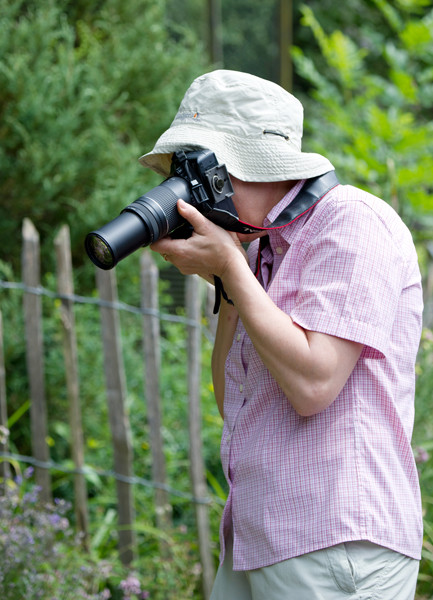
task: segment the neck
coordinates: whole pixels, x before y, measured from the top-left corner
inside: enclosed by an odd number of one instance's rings
[[[275,182],[252,183],[252,189],[253,193],[251,199],[252,202],[256,203],[258,214],[258,219],[257,224],[262,224],[265,218],[275,205],[276,206],[289,191],[296,185],[297,181],[279,181]]]

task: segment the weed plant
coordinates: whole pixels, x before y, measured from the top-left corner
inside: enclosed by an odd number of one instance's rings
[[[4,600],[16,600],[20,599],[33,600],[105,600],[110,598],[110,590],[104,586],[110,572],[109,564],[102,563],[96,564],[84,553],[79,538],[74,533],[67,516],[70,507],[68,503],[59,499],[53,504],[45,504],[40,501],[38,488],[30,483],[31,468],[25,473],[3,487],[3,494],[0,498],[0,550],[2,557],[0,564],[0,597]]]
[[[148,527],[145,533],[164,544],[164,560],[158,557],[157,548],[153,553],[142,555],[136,562],[133,569],[125,569],[115,558],[101,559],[97,555],[84,549],[82,539],[74,530],[68,517],[71,507],[65,500],[55,500],[53,504],[43,503],[40,498],[39,488],[32,483],[33,468],[29,468],[24,473],[2,485],[0,500],[0,550],[2,557],[0,564],[0,597],[4,600],[120,600],[168,600],[178,598],[197,598],[196,594],[201,571],[199,564],[193,560],[187,544],[181,544],[173,537]],[[179,534],[185,533],[180,529]]]

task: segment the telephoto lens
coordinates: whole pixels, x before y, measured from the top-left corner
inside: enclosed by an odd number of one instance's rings
[[[86,251],[89,257],[96,266],[104,270],[109,270],[116,266],[121,260],[141,247],[146,246],[171,233],[186,222],[179,214],[177,210],[177,199],[183,199],[186,203],[191,203],[191,197],[190,184],[183,178],[174,176],[167,179],[125,208],[119,216],[99,229],[91,232],[86,236],[85,243]]]

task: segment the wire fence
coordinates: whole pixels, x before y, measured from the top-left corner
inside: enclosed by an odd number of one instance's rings
[[[168,313],[163,313],[156,309],[135,306],[119,301],[110,301],[95,297],[91,297],[74,294],[64,294],[50,290],[42,286],[33,287],[20,282],[13,282],[0,280],[0,289],[15,290],[39,296],[44,296],[51,299],[56,299],[65,300],[80,304],[86,304],[110,308],[116,310],[123,311],[138,315],[149,315],[157,318],[163,321],[178,323],[202,329],[211,341],[214,335],[206,328],[204,328],[202,323],[192,320],[180,315],[175,315]]]
[[[105,470],[85,464],[82,468],[72,468],[53,461],[42,461],[37,458],[16,453],[0,452],[0,458],[6,461],[14,461],[27,464],[39,468],[49,470],[54,473],[59,472],[69,475],[81,474],[85,476],[92,475],[112,479],[133,485],[163,490],[172,496],[178,497],[195,504],[210,505],[214,503],[223,506],[225,501],[218,496],[198,497],[175,488],[167,484],[137,476],[128,476],[118,473],[113,470]],[[0,289],[9,290],[32,294],[36,296],[43,296],[53,300],[65,300],[80,304],[85,304],[122,311],[137,315],[149,315],[163,321],[178,323],[191,327],[198,327],[208,339],[212,342],[214,338],[214,334],[200,322],[189,319],[184,316],[161,312],[156,309],[135,306],[119,301],[109,301],[96,297],[92,297],[75,294],[63,294],[46,288],[42,286],[35,287],[19,282],[0,280]]]
[[[0,279],[0,291],[13,292],[13,297],[4,297],[10,311],[11,301],[15,309],[15,293],[22,297],[24,336],[15,336],[14,343],[25,346],[29,399],[25,410],[29,409],[31,452],[12,451],[8,442],[0,439],[0,477],[7,465],[17,472],[20,463],[34,467],[36,484],[42,489],[41,496],[44,501],[52,501],[52,477],[61,472],[73,479],[73,493],[77,524],[85,537],[89,535],[89,525],[87,484],[100,477],[116,482],[119,556],[123,564],[131,564],[134,558],[134,486],[153,490],[154,517],[158,528],[168,530],[171,526],[172,504],[176,497],[194,506],[205,595],[207,599],[214,576],[214,570],[208,511],[213,506],[222,506],[224,502],[219,490],[214,494],[207,482],[201,439],[202,425],[200,408],[201,346],[202,335],[213,343],[216,323],[209,308],[209,288],[204,292],[198,276],[185,277],[185,295],[184,315],[165,312],[159,306],[160,274],[149,251],[142,252],[140,267],[141,297],[138,306],[118,301],[116,271],[95,270],[98,296],[86,296],[75,293],[68,227],[63,227],[54,241],[57,260],[56,292],[41,285],[40,270],[39,236],[30,220],[25,220],[23,227],[22,282]],[[161,414],[160,379],[160,322],[180,323],[185,329],[187,351],[181,359],[185,369],[189,441],[189,492],[167,483]],[[76,329],[74,307],[79,304],[94,305],[100,316],[101,372],[93,373],[98,379],[105,378],[108,424],[112,438],[112,468],[98,468],[86,463],[82,420],[77,335],[81,336],[81,351],[85,335],[89,335],[84,320]],[[126,384],[119,316],[121,312],[137,315],[142,323],[143,377],[148,436],[150,478],[136,475],[133,465],[132,440],[126,396]],[[52,310],[42,310],[44,298],[55,301],[59,313],[49,325],[59,329],[53,343],[62,341],[65,381],[64,392],[68,401],[69,415],[62,415],[61,419],[69,419],[68,439],[71,457],[57,461],[51,459],[48,438],[48,415],[45,385],[45,363],[53,354],[44,347],[44,321],[51,318]],[[3,331],[13,324],[4,322],[0,310],[0,427],[7,427],[6,369],[3,344]],[[134,338],[137,343],[140,336],[134,320]]]
[[[224,500],[217,496],[201,497],[200,498],[166,484],[137,476],[126,476],[111,470],[105,470],[86,465],[81,468],[71,468],[51,460],[47,461],[41,461],[33,457],[23,455],[14,453],[0,452],[0,458],[6,461],[14,461],[49,470],[54,473],[59,472],[70,475],[81,474],[85,476],[91,475],[95,475],[99,477],[109,478],[129,484],[155,489],[159,489],[163,490],[169,494],[183,499],[195,504],[210,505],[215,503],[224,506]]]

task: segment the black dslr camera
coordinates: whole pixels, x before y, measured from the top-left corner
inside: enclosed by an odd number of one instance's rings
[[[179,198],[197,208],[207,218],[226,229],[230,229],[237,220],[237,214],[232,201],[233,190],[226,167],[218,164],[214,153],[209,150],[188,151],[180,151],[173,153],[171,173],[170,177],[125,208],[117,218],[87,235],[85,241],[85,247],[88,255],[96,266],[105,270],[111,269],[121,260],[139,248],[146,246],[169,234],[178,238],[187,238],[191,233],[191,226],[179,215],[176,205]]]

